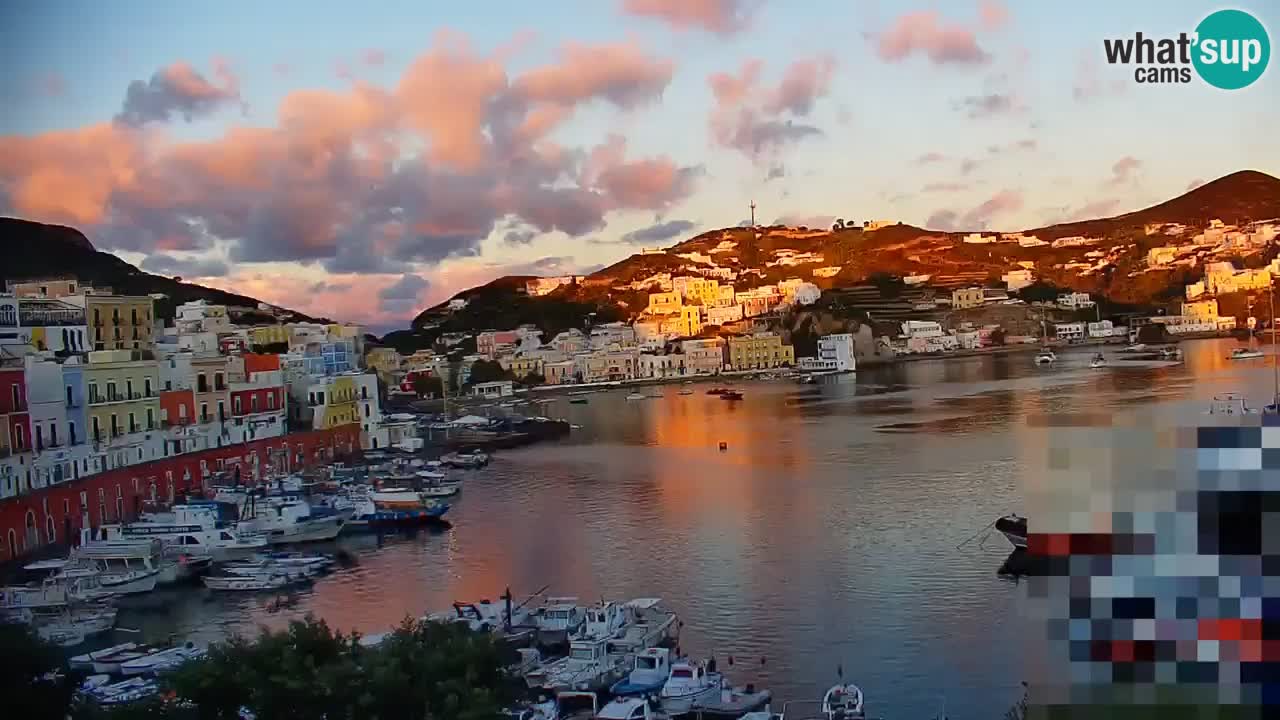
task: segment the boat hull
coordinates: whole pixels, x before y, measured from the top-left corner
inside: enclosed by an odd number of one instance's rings
[[[671,715],[681,715],[691,713],[695,705],[701,703],[712,700],[721,692],[721,686],[718,682],[680,694],[669,694],[663,693],[660,697],[660,701],[663,711]]]
[[[116,577],[105,575],[100,580],[102,587],[117,595],[127,595],[151,592],[156,586],[160,578],[161,570],[152,570],[144,573],[130,573],[129,575]]]
[[[295,543],[318,542],[332,540],[342,531],[345,521],[342,517],[335,516],[308,521],[288,530],[272,530],[267,533],[267,542],[272,545],[282,545]]]

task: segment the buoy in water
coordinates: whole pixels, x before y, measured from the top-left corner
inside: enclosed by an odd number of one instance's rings
[[[722,451],[726,451],[728,446],[727,443],[723,441],[719,443],[719,450]]]

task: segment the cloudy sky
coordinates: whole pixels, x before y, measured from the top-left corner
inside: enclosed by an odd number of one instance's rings
[[[1175,1],[1046,3],[987,0],[583,0],[367,3],[308,1],[193,3],[128,0],[121,2],[4,3],[0,15],[0,213],[80,227],[95,244],[153,271],[245,293],[301,310],[390,329],[456,291],[504,274],[552,274],[597,268],[647,245],[668,245],[698,231],[740,223],[754,198],[760,219],[826,225],[833,218],[892,218],[940,229],[1021,228],[1130,210],[1177,195],[1192,185],[1247,167],[1280,175],[1275,113],[1280,106],[1280,70],[1272,69],[1249,89],[1225,93],[1201,83],[1145,86],[1103,61],[1102,38],[1189,32],[1217,3]],[[1280,26],[1280,7],[1255,0],[1241,5],[1273,29]]]

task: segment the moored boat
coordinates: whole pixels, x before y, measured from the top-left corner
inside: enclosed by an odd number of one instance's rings
[[[742,392],[733,390],[726,390],[719,394],[722,400],[741,400],[744,396]]]
[[[1048,365],[1053,364],[1056,360],[1056,355],[1052,350],[1045,348],[1038,352],[1034,361],[1036,365]]]
[[[579,605],[577,597],[552,597],[547,599],[543,605],[534,612],[533,619],[538,631],[538,642],[542,645],[561,645],[567,642],[569,636],[579,630],[585,621],[585,610]]]
[[[745,720],[752,718],[752,713],[767,707],[773,695],[766,689],[758,689],[750,683],[743,687],[733,688],[725,686],[712,696],[696,701],[692,708],[692,713],[697,717],[709,720],[716,718],[730,718]],[[775,720],[775,716],[766,712],[764,720]]]
[[[181,645],[158,650],[135,659],[126,661],[121,664],[121,672],[126,676],[165,672],[173,669],[190,660],[203,657],[206,651],[190,642]]]
[[[477,451],[467,453],[452,452],[441,456],[440,461],[444,466],[466,469],[472,469],[482,467],[488,464],[489,460],[489,456],[483,452]]]
[[[1105,357],[1101,353],[1097,353],[1092,359],[1090,363],[1090,367],[1095,369],[1105,367],[1106,363]]]
[[[694,394],[693,390],[689,388],[683,388],[678,391],[678,395],[681,395],[685,396]]]
[[[627,677],[610,686],[610,691],[614,696],[647,695],[660,691],[668,681],[671,668],[671,650],[667,648],[648,648],[635,656],[633,667]]]
[[[851,720],[865,717],[863,693],[859,687],[851,683],[832,686],[825,694],[822,703],[822,711],[824,715],[832,720]]]
[[[1235,360],[1254,359],[1263,357],[1264,355],[1260,350],[1249,348],[1234,348],[1228,358],[1228,359]]]
[[[220,591],[253,591],[278,589],[295,581],[295,579],[283,574],[263,575],[241,576],[237,575],[221,576],[204,576],[201,581],[211,590]]]
[[[626,396],[626,400],[630,401],[635,400],[642,400],[646,398],[646,396],[640,393],[631,393]]]
[[[692,712],[695,704],[712,698],[722,692],[723,677],[718,673],[709,672],[705,664],[681,660],[671,663],[669,674],[661,689],[659,696],[663,710],[672,715],[682,715]]]
[[[153,696],[160,690],[156,680],[152,678],[135,677],[112,683],[109,676],[96,675],[86,679],[78,691],[81,697],[91,700],[100,705],[109,706],[125,704]]]
[[[88,638],[109,631],[115,624],[117,611],[115,607],[100,605],[68,606],[55,613],[38,612],[27,615],[26,620],[33,626],[40,637],[47,642],[64,647],[70,647],[81,644]]]

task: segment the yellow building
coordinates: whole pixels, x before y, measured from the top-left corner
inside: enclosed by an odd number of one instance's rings
[[[746,370],[772,368],[794,365],[794,346],[783,344],[781,336],[775,333],[758,333],[751,336],[729,338],[729,363],[732,370]]]
[[[158,429],[160,416],[158,363],[147,351],[113,350],[91,352],[84,373],[86,388],[89,438],[95,442],[105,442],[127,434]]]
[[[545,363],[545,359],[538,356],[514,356],[504,361],[505,366],[512,374],[515,378],[520,379],[525,377],[530,374],[543,375],[543,370]]]
[[[978,287],[972,287],[954,290],[952,294],[952,305],[953,309],[964,309],[978,307],[982,305],[984,301],[984,293],[982,288]]]
[[[277,344],[287,344],[289,341],[289,333],[287,328],[283,325],[266,325],[250,328],[248,331],[248,337],[249,341],[252,346],[265,346]]]
[[[384,347],[376,347],[368,350],[365,359],[365,367],[375,372],[383,381],[389,385],[393,383],[394,377],[402,367],[402,358],[394,348]]]
[[[312,429],[327,429],[359,422],[359,413],[357,401],[358,388],[352,376],[340,376],[325,379],[311,386],[308,391],[308,403],[313,412],[312,421]]]
[[[681,295],[677,292],[664,292],[660,293],[650,293],[648,297],[649,303],[648,302],[647,312],[657,314],[669,314],[679,312],[683,304]]]
[[[153,324],[154,318],[154,301],[150,296],[84,295],[64,297],[64,301],[85,308],[88,327],[95,350],[154,350]]]
[[[23,298],[37,297],[46,298],[58,298],[84,292],[87,286],[74,277],[63,277],[59,278],[36,279],[10,283],[7,290],[16,297]]]

